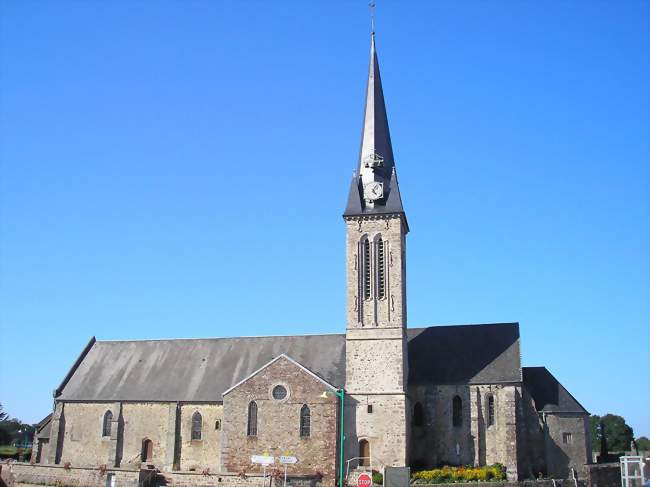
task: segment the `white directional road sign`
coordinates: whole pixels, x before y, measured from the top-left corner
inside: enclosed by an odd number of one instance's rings
[[[298,462],[298,459],[294,456],[280,456],[279,458],[279,462],[282,464],[294,464]]]
[[[265,465],[269,465],[275,463],[275,459],[273,456],[259,455],[253,455],[251,458],[252,463]]]

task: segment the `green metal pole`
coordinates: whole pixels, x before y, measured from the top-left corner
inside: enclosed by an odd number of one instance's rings
[[[343,487],[344,467],[344,442],[345,438],[344,431],[344,402],[345,390],[341,389],[336,392],[340,400],[341,407],[340,434],[340,454],[339,477],[339,487]]]

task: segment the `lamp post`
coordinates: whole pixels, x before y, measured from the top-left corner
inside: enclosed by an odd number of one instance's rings
[[[344,429],[344,401],[345,393],[344,389],[340,389],[335,392],[340,401],[340,418],[340,441],[339,472],[339,487],[343,487],[343,480],[344,458],[344,442],[345,438]]]

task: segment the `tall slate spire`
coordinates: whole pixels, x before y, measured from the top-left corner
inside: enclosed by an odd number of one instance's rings
[[[375,43],[375,35],[373,31],[371,39],[370,61],[367,85],[360,151],[359,155],[358,168],[353,177],[346,209],[344,217],[369,214],[387,214],[404,213],[396,175],[388,122]]]

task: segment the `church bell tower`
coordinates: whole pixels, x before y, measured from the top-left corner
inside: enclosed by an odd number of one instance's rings
[[[407,466],[409,419],[406,391],[408,370],[406,331],[405,248],[408,225],[399,190],[373,32],[371,42],[371,48],[361,145],[357,170],[353,175],[346,209],[343,216],[347,229],[347,317],[346,340],[346,391],[348,395],[346,411],[346,434],[345,449],[347,458],[371,457],[361,462],[391,466]]]

